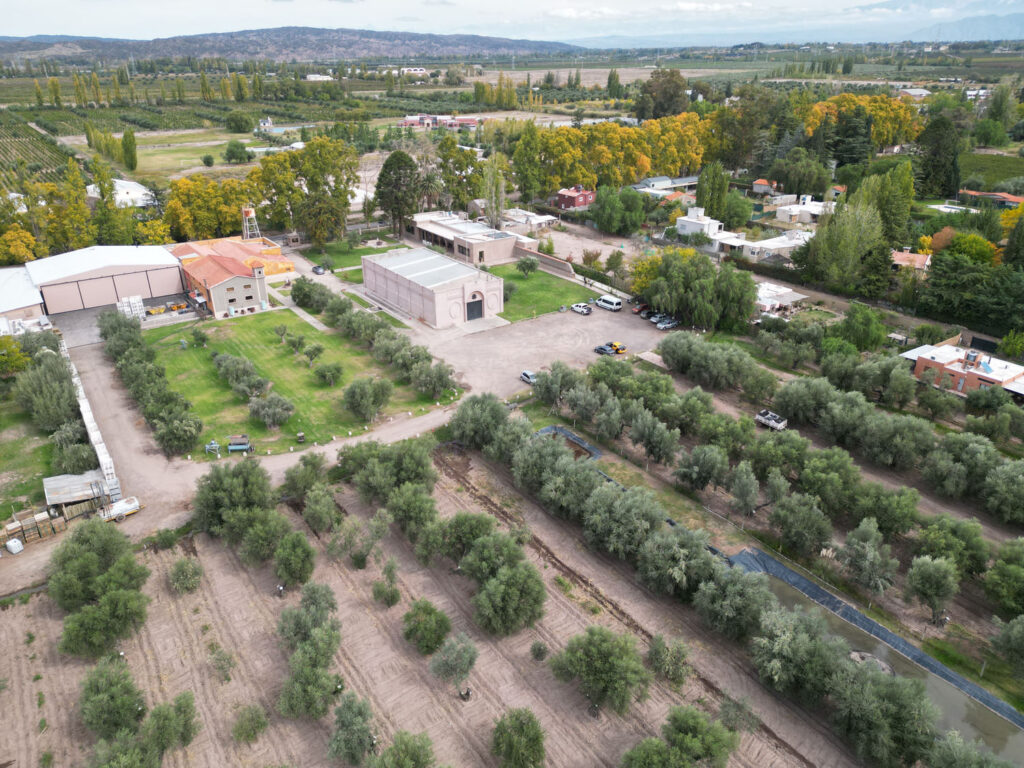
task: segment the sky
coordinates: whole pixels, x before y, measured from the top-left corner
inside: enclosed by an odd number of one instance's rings
[[[932,25],[974,15],[1024,12],[1024,0],[733,0],[650,0],[642,4],[617,0],[518,0],[514,5],[476,0],[175,0],[160,3],[149,0],[45,0],[28,4],[20,0],[0,0],[0,34],[14,36],[49,34],[135,38],[139,39],[284,26],[340,27],[439,33],[463,33],[546,40],[569,40],[610,35],[681,35],[706,37],[709,43],[721,42],[720,38],[779,39],[779,34],[790,41],[896,39]]]

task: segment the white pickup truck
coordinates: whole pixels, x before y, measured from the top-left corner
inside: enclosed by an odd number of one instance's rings
[[[119,500],[106,507],[100,508],[97,512],[97,516],[104,521],[113,521],[119,523],[123,521],[126,517],[139,511],[142,507],[137,497],[132,496]]]
[[[754,417],[755,422],[777,431],[785,430],[788,425],[788,420],[777,414],[766,409],[761,409]]]

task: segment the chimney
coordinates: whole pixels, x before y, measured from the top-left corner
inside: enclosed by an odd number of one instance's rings
[[[909,246],[904,246],[903,251],[905,253],[910,253],[911,251],[911,247]]]

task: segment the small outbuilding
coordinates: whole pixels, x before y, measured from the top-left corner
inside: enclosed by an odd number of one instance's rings
[[[425,248],[415,248],[362,257],[364,288],[370,297],[438,329],[452,327],[474,320],[494,317],[503,311],[503,280],[499,277]]]
[[[9,320],[27,320],[43,316],[43,299],[38,289],[31,279],[28,272],[23,265],[0,269],[0,317]]]

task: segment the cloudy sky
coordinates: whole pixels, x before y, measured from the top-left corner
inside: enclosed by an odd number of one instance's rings
[[[293,25],[335,28],[340,27],[443,33],[464,33],[551,40],[567,40],[607,35],[701,35],[716,43],[723,35],[735,38],[768,39],[823,40],[896,39],[926,27],[972,15],[1024,12],[1024,0],[772,0],[651,0],[643,4],[621,0],[519,0],[513,4],[475,0],[175,0],[46,0],[27,4],[19,0],[0,0],[1,35],[63,34],[148,39],[157,37]]]

